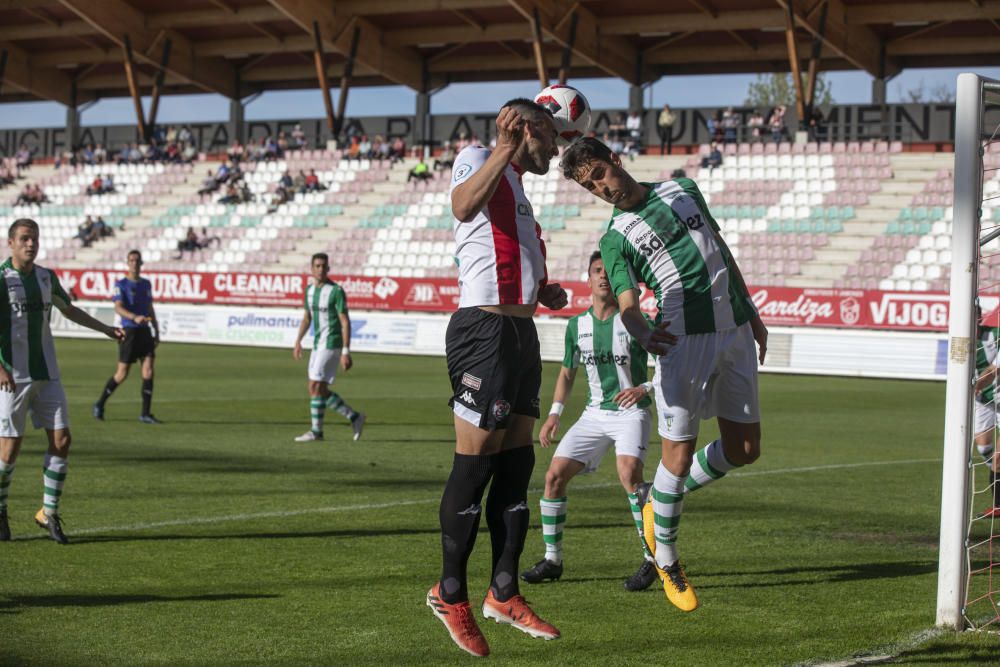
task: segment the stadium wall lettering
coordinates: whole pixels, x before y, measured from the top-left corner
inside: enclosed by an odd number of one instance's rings
[[[765,372],[944,380],[947,364],[947,334],[798,327],[771,327],[767,361],[761,370]],[[289,308],[201,305],[167,303],[156,305],[160,331],[164,343],[195,343],[290,349],[293,345],[301,315],[301,308]],[[438,356],[444,356],[445,333],[450,315],[442,313],[370,312],[353,310],[351,345],[353,351]],[[543,360],[555,362],[562,359],[566,321],[562,318],[538,317],[536,321]],[[53,333],[62,337],[102,338],[99,334],[68,321],[54,309],[52,320]],[[79,302],[82,308],[97,318],[110,323],[115,315],[109,301]],[[311,344],[311,337],[306,337],[306,348]]]
[[[768,326],[778,326],[933,332],[947,331],[949,311],[948,294],[940,293],[774,287],[751,287],[752,299]],[[279,314],[256,308],[269,306],[299,308],[303,304],[306,276],[294,274],[165,272],[151,271],[143,274],[151,281],[157,303],[251,306],[255,309],[237,315],[227,326],[242,325],[247,317],[258,317],[258,324],[280,318]],[[341,275],[332,276],[345,290],[352,311],[451,313],[458,307],[459,287],[453,279]],[[109,300],[114,284],[125,272],[98,270],[63,269],[57,271],[63,286],[78,298],[89,301]],[[539,316],[569,317],[590,307],[589,290],[584,282],[564,282],[570,305],[557,313],[540,306]],[[984,295],[980,300],[990,322],[1000,318],[1000,296]],[[641,297],[642,308],[651,314],[656,312],[655,296],[645,289]],[[297,321],[280,325],[298,327]]]
[[[905,104],[887,105],[885,119],[879,105],[835,105],[825,111],[824,137],[831,141],[853,141],[884,138],[906,142],[951,143],[954,139],[954,104]],[[0,155],[12,156],[23,143],[37,156],[51,156],[68,150],[68,135],[62,126],[26,129],[0,129]],[[464,135],[488,142],[493,136],[495,115],[490,113],[431,115],[429,123],[429,135],[434,146]],[[411,145],[415,139],[415,116],[384,116],[380,117],[348,117],[344,133],[373,136],[402,137]],[[280,132],[290,133],[297,123],[301,125],[311,146],[327,136],[324,121],[312,117],[298,120],[259,120],[246,122],[244,141],[257,141]],[[708,128],[709,119],[719,113],[719,108],[674,109],[677,117],[673,128],[674,142],[681,145],[707,143],[712,138]],[[177,123],[190,129],[200,150],[207,152],[221,152],[233,141],[233,125],[227,122]],[[137,127],[131,125],[82,126],[80,138],[82,144],[101,144],[114,149],[139,141]],[[595,110],[592,128],[599,137],[604,135],[615,117],[625,109]],[[644,141],[652,146],[659,143],[656,124],[658,109],[644,111]],[[750,140],[750,130],[745,126],[753,112],[751,107],[738,107],[733,110],[743,120],[738,139]],[[986,113],[986,124],[1000,125],[1000,107],[989,107]],[[797,126],[793,110],[786,117],[788,129]]]

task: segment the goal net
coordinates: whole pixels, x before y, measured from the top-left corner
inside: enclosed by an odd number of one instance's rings
[[[1000,507],[995,470],[1000,468],[1000,456],[996,454],[997,398],[997,342],[1000,329],[1000,177],[1000,82],[965,73],[957,79],[949,335],[937,609],[938,626],[1000,630]]]

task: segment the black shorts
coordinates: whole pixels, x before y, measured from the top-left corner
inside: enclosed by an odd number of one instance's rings
[[[119,361],[123,363],[131,364],[146,357],[153,357],[155,348],[153,336],[148,326],[138,326],[125,328],[125,337],[119,346]]]
[[[499,315],[473,307],[457,310],[450,319],[446,336],[446,357],[453,393],[449,403],[456,415],[480,428],[492,431],[506,428],[510,413],[538,418],[542,367],[537,333],[533,319]]]

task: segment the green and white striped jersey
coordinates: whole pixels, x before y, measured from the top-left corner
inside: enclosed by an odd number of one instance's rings
[[[997,328],[980,326],[978,332],[978,338],[976,350],[976,373],[978,377],[992,365],[996,364],[998,350],[997,335]],[[996,382],[988,386],[981,392],[979,400],[985,404],[994,402]]]
[[[343,347],[343,334],[339,314],[348,312],[346,296],[342,287],[331,280],[318,286],[310,282],[306,288],[305,295],[305,307],[311,314],[314,336],[313,349],[335,349]]]
[[[686,177],[659,183],[645,183],[650,189],[646,199],[638,209],[628,212],[615,209],[607,230],[600,243],[601,254],[614,292],[617,296],[643,282],[654,292],[658,306],[657,322],[670,321],[669,331],[677,335],[710,333],[734,328],[748,321],[755,311],[749,296],[731,269],[734,265],[732,255],[717,235],[719,230],[696,184]]]
[[[0,362],[12,373],[15,383],[59,379],[55,348],[50,328],[50,317],[54,298],[68,305],[72,301],[61,286],[55,273],[36,264],[30,273],[22,274],[13,267],[9,257],[0,267]]]
[[[606,320],[596,319],[592,308],[570,319],[566,331],[563,367],[576,368],[582,364],[586,368],[588,383],[588,407],[598,407],[605,410],[618,410],[619,406],[612,399],[623,390],[635,387],[646,382],[648,354],[627,331],[618,312]],[[636,404],[640,409],[650,406],[650,398],[646,395]]]

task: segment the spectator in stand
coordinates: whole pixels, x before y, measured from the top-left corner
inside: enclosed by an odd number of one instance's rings
[[[6,160],[0,160],[0,188],[14,183],[16,177],[14,172]]]
[[[402,136],[397,136],[393,141],[390,149],[389,156],[392,163],[400,161],[404,159],[406,154],[406,144]]]
[[[92,182],[86,189],[87,195],[98,195],[104,193],[103,185],[103,181],[101,175],[97,175]]]
[[[192,226],[188,228],[184,239],[178,241],[177,247],[178,253],[174,260],[182,260],[184,251],[192,253],[200,249],[198,237]]]
[[[628,136],[628,153],[633,159],[635,155],[641,154],[643,145],[642,120],[642,115],[637,111],[633,110],[629,114],[625,125]]]
[[[192,133],[190,129],[186,126],[181,126],[178,130],[176,140],[179,143],[184,144],[194,144],[194,138]]]
[[[98,143],[94,149],[93,154],[93,160],[95,164],[104,164],[107,160],[107,152],[105,148],[102,144]]]
[[[181,161],[185,163],[192,163],[198,156],[197,148],[191,143],[186,143],[181,151],[180,156]]]
[[[226,205],[234,205],[241,202],[241,194],[234,183],[231,183],[226,186],[225,195],[219,199],[218,203]]]
[[[663,108],[659,114],[657,124],[660,141],[660,155],[669,154],[672,152],[673,132],[673,127],[676,121],[676,117],[669,104],[664,104]],[[663,150],[666,145],[666,153]]]
[[[628,135],[628,132],[626,128],[626,116],[624,112],[619,112],[615,117],[614,121],[609,124],[608,133],[612,140],[618,140],[623,148]]]
[[[243,180],[238,180],[239,199],[241,203],[246,203],[253,202],[255,198],[247,183]]]
[[[47,197],[40,186],[28,184],[23,189],[14,205],[40,205],[49,201]]]
[[[723,164],[723,157],[717,143],[713,142],[711,145],[709,154],[701,160],[701,166],[704,168],[708,168],[712,171]]]
[[[392,148],[390,143],[384,139],[379,147],[380,153],[379,160],[380,162],[387,159],[391,160],[391,152]]]
[[[80,240],[83,247],[90,247],[94,241],[98,239],[98,231],[95,223],[91,216],[87,215],[85,219],[78,227],[78,233],[76,237]]]
[[[214,176],[209,168],[206,173],[206,177],[202,182],[202,187],[198,191],[198,195],[205,195],[216,191],[221,186],[215,175]]]
[[[294,186],[294,182],[289,170],[286,169],[279,180],[279,186],[289,190]]]
[[[370,159],[372,156],[371,152],[372,150],[372,145],[366,134],[362,136],[359,143],[359,153],[361,158]]]
[[[238,163],[243,159],[245,151],[243,144],[237,139],[233,141],[233,142],[227,150],[227,156],[232,163]]]
[[[218,183],[220,185],[233,179],[234,175],[234,168],[228,161],[221,164],[215,175],[215,179]]]
[[[750,139],[751,143],[759,143],[762,139],[762,135],[765,125],[765,119],[758,109],[755,109],[749,119],[748,124],[750,132]]]
[[[112,237],[115,235],[115,231],[111,226],[107,224],[103,217],[99,215],[94,223],[94,232],[95,240],[99,240],[108,237]]]
[[[289,143],[286,135],[284,131],[280,131],[276,143],[277,149],[276,153],[276,157],[280,158],[283,157],[289,148]]]
[[[22,143],[15,155],[16,165],[18,170],[23,170],[28,168],[32,162],[32,155],[25,144]]]
[[[317,174],[314,169],[310,169],[309,173],[306,177],[305,189],[309,192],[318,192],[325,189],[320,182]]]
[[[810,140],[814,141],[818,145],[826,140],[826,131],[825,120],[821,109],[817,107],[813,109],[809,118],[808,128]]]
[[[772,110],[768,123],[771,130],[772,140],[775,143],[780,143],[784,137],[786,128],[785,121],[786,106],[780,105]]]
[[[275,213],[280,206],[291,200],[292,196],[290,190],[282,185],[279,185],[272,194],[270,205],[268,209],[268,213]]]
[[[94,156],[94,149],[92,144],[88,144],[82,149],[81,156],[80,160],[85,164],[92,165],[95,163]]]
[[[360,160],[361,156],[360,141],[358,135],[350,135],[349,144],[345,158],[348,160]]]
[[[431,172],[429,167],[422,157],[418,162],[410,171],[407,178],[408,183],[413,180],[416,180],[422,182],[433,178],[433,174]]]
[[[178,133],[176,127],[172,126],[168,126],[165,137],[165,141],[168,143],[178,143]]]
[[[208,249],[214,242],[217,248],[221,246],[221,238],[218,236],[210,236],[206,227],[203,227],[200,237],[198,239],[198,247],[202,249]]]
[[[291,133],[292,141],[292,146],[297,149],[306,148],[306,139],[304,131],[302,129],[301,124],[297,123],[294,127]]]
[[[452,169],[453,167],[455,156],[456,155],[451,143],[446,141],[442,151],[434,163],[434,170],[436,171],[444,169]]]
[[[721,126],[723,130],[723,139],[725,144],[733,144],[737,143],[738,135],[738,130],[740,126],[740,116],[736,113],[732,107],[728,107],[723,113],[721,121]]]
[[[300,170],[294,179],[292,186],[292,190],[297,193],[302,193],[306,192],[306,188],[307,178],[304,172],[304,170]]]

